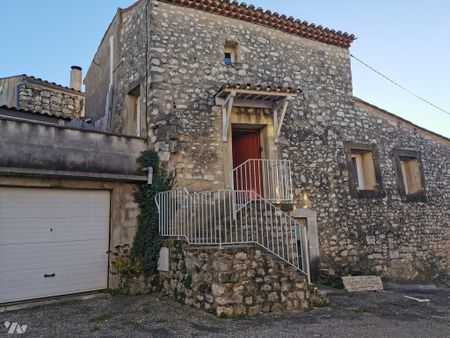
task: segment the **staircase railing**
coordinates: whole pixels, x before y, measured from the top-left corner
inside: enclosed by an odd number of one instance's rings
[[[245,244],[257,244],[266,250],[302,272],[309,277],[309,262],[308,243],[306,227],[253,191],[245,190],[221,190],[190,193],[185,189],[176,190],[159,193],[155,198],[159,213],[159,219],[160,235],[168,237],[182,237],[190,243],[195,245],[222,246]]]
[[[268,201],[277,203],[288,202],[292,201],[293,197],[293,190],[291,168],[291,161],[289,160],[250,159],[233,169],[230,174],[231,190],[248,190],[253,191],[261,196]]]

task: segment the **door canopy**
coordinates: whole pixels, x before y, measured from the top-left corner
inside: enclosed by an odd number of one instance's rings
[[[248,84],[247,85],[235,84],[226,84],[220,89],[216,95],[216,104],[222,107],[223,131],[223,142],[227,142],[228,131],[231,125],[231,119],[232,107],[267,108],[273,111],[275,143],[278,143],[279,136],[289,102],[293,100],[302,91],[287,87],[256,86]]]

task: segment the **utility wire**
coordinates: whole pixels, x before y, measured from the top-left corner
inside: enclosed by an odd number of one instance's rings
[[[438,106],[418,95],[391,79],[387,76],[383,74],[366,63],[352,54],[350,54],[350,56],[368,68],[387,80],[403,90],[419,99],[420,100],[437,109],[447,114],[448,115],[450,115],[450,112]]]

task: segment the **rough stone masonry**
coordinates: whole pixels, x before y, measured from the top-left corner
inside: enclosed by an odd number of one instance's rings
[[[298,208],[303,206],[302,197],[308,195],[308,207],[316,210],[323,267],[342,275],[354,273],[377,274],[396,280],[436,279],[449,282],[450,278],[450,141],[353,98],[349,49],[307,39],[251,23],[159,1],[141,2],[119,13],[122,24],[116,49],[118,53],[111,126],[116,133],[126,129],[124,103],[128,92],[138,84],[145,89],[143,97],[150,147],[158,151],[167,168],[176,171],[178,185],[194,190],[222,188],[225,184],[224,144],[221,139],[222,114],[214,99],[216,93],[225,83],[244,83],[298,88],[303,92],[289,106],[281,132],[280,143],[275,147],[281,157],[293,161],[295,193]],[[371,196],[356,196],[351,192],[350,168],[346,146],[348,142],[362,144],[374,150],[374,162],[379,169],[378,193]],[[396,150],[413,150],[420,154],[425,184],[424,198],[412,202],[401,195],[399,177],[395,163]],[[239,45],[239,61],[228,64],[223,61],[223,49],[228,40]]]
[[[306,278],[300,275],[294,268],[289,267],[279,260],[275,260],[270,254],[265,254],[260,250],[253,247],[217,250],[213,248],[198,248],[192,247],[181,241],[164,241],[163,246],[169,248],[170,265],[168,273],[160,272],[163,291],[172,296],[180,302],[212,313],[219,316],[231,316],[254,315],[271,312],[280,312],[307,309],[311,306],[311,295]]]

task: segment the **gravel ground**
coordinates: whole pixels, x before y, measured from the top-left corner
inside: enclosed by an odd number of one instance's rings
[[[400,337],[450,337],[450,289],[403,292],[399,289],[380,293],[351,294],[343,293],[330,295],[331,307],[313,309],[307,312],[278,315],[266,315],[248,319],[221,319],[194,309],[179,304],[168,298],[156,295],[144,296],[110,296],[81,301],[70,301],[11,312],[0,313],[0,324],[6,321],[29,325],[26,332],[20,335],[16,333],[14,336],[29,337],[197,337],[201,336],[234,337]],[[6,328],[0,325],[0,337],[12,337]],[[422,303],[412,299],[406,299],[406,295],[431,301]]]

